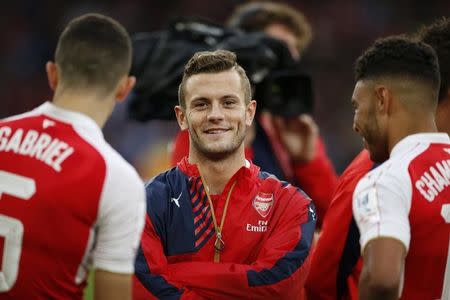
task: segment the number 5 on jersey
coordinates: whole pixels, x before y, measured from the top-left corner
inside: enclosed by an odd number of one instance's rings
[[[2,262],[2,268],[0,271],[0,292],[4,292],[10,290],[14,284],[17,278],[21,251],[24,227],[20,220],[1,214],[0,215],[0,237],[5,238]],[[27,200],[32,197],[36,190],[35,182],[33,179],[8,172],[0,170],[0,201],[3,194],[7,194],[22,200]]]

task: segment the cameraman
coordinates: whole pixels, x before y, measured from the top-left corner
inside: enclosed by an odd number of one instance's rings
[[[325,151],[324,143],[319,135],[318,126],[310,115],[304,114],[300,115],[295,118],[286,118],[278,116],[267,110],[262,110],[250,129],[245,140],[246,148],[246,156],[260,166],[262,170],[272,173],[280,179],[288,181],[295,185],[299,185],[314,201],[318,215],[318,224],[320,224],[327,208],[337,181],[337,175]],[[311,40],[312,35],[310,25],[302,14],[285,4],[265,2],[253,2],[237,7],[229,19],[228,25],[248,32],[259,31],[264,31],[267,35],[285,42],[293,58],[299,60]],[[174,165],[188,154],[189,144],[188,131],[181,131],[176,138],[172,158],[172,164]]]

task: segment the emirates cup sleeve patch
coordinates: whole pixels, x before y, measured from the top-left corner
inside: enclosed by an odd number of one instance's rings
[[[380,216],[379,203],[377,195],[377,191],[375,187],[374,187],[362,192],[357,195],[355,211],[357,215],[361,222],[367,223],[367,222],[371,223],[380,222]]]

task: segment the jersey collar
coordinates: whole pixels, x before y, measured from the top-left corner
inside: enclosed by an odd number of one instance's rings
[[[390,158],[397,155],[401,155],[415,145],[421,143],[446,143],[446,144],[450,143],[450,139],[447,133],[417,133],[419,134],[414,134],[407,136],[401,140],[395,145],[391,151]]]
[[[61,108],[57,106],[52,103],[47,101],[41,105],[34,109],[34,112],[48,116],[62,122],[70,124],[79,128],[82,128],[91,135],[95,135],[95,137],[99,138],[103,138],[103,134],[101,129],[95,121],[91,118],[81,113]]]
[[[234,178],[238,179],[242,176],[247,177],[257,178],[256,177],[259,172],[259,167],[255,165],[246,159],[245,162],[245,166],[241,167],[230,179],[230,180]],[[200,176],[198,170],[197,165],[189,163],[189,157],[185,156],[177,165],[180,170],[184,173],[190,177],[196,177]]]

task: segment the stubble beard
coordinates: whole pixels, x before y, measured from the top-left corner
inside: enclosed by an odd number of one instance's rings
[[[242,132],[235,135],[228,145],[215,145],[211,147],[208,147],[207,142],[201,140],[199,136],[191,132],[191,138],[193,143],[192,143],[196,150],[202,156],[210,160],[215,161],[223,160],[231,156],[236,153],[239,148],[242,144],[244,140],[245,136],[245,131]]]
[[[382,163],[388,159],[389,159],[389,152],[387,148],[387,144],[386,137],[384,137],[382,133],[379,124],[375,118],[370,124],[372,125],[368,128],[366,141],[368,145],[371,160],[377,163]]]

